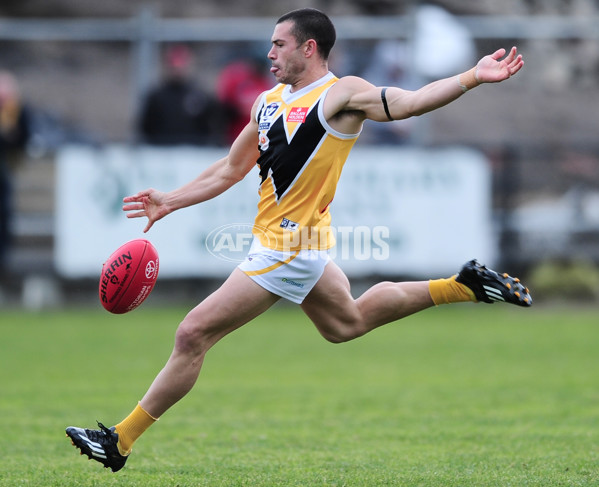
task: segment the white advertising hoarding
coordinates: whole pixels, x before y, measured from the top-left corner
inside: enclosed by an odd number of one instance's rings
[[[160,253],[160,278],[189,277],[225,277],[245,255],[251,241],[251,226],[257,209],[259,176],[256,169],[227,192],[208,202],[178,211],[157,222],[147,234],[143,233],[146,219],[128,219],[122,209],[122,198],[149,187],[167,191],[180,186],[194,178],[209,165],[226,154],[223,149],[183,148],[162,149],[145,147],[111,146],[100,148],[73,146],[61,149],[57,159],[55,264],[58,272],[65,278],[97,277],[104,261],[119,245],[133,238],[148,238]],[[396,147],[356,147],[345,166],[331,210],[338,244],[332,252],[333,257],[349,276],[382,275],[406,275],[433,277],[455,273],[463,262],[475,257],[491,265],[497,253],[491,218],[491,185],[489,164],[479,152],[464,148],[424,149]]]

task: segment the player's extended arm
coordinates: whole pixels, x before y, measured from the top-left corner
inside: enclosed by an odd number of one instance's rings
[[[197,177],[179,188],[169,192],[163,192],[152,188],[141,191],[134,195],[125,197],[123,208],[129,218],[147,217],[148,221],[143,232],[147,232],[155,222],[174,211],[206,201],[219,195],[245,177],[255,164],[259,154],[257,140],[257,123],[254,116],[256,104],[252,110],[252,116],[248,124],[233,143],[227,156],[217,161],[205,170]]]
[[[428,84],[416,91],[409,91],[394,87],[383,88],[379,87],[374,87],[355,93],[348,104],[348,108],[354,108],[364,111],[366,118],[379,121],[399,120],[423,114],[444,106],[455,100],[468,90],[473,88],[483,83],[496,83],[509,78],[520,70],[524,63],[521,55],[517,54],[517,50],[515,46],[506,54],[506,50],[502,48],[490,55],[484,57],[470,70],[453,77],[439,80]]]

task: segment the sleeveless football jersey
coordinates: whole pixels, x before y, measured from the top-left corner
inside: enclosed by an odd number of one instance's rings
[[[330,229],[331,217],[329,210],[343,166],[359,134],[344,134],[334,130],[326,121],[323,114],[323,104],[327,91],[338,79],[331,72],[322,78],[296,92],[291,93],[289,85],[280,84],[264,94],[257,111],[257,121],[259,125],[259,144],[260,156],[258,161],[260,180],[258,211],[254,225],[254,234],[265,247],[280,250],[317,249],[322,250],[334,246],[334,235]]]

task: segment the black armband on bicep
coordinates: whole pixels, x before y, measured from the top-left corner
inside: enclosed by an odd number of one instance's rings
[[[383,87],[381,91],[381,98],[385,112],[386,115],[389,121],[393,121],[394,120],[391,115],[389,110],[387,101],[386,97],[386,93],[387,87]]]

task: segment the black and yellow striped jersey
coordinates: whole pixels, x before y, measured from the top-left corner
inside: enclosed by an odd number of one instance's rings
[[[322,78],[295,92],[291,92],[289,85],[279,84],[263,95],[256,114],[259,127],[259,145],[260,155],[258,161],[260,180],[258,211],[254,226],[254,233],[264,246],[278,250],[317,249],[327,249],[334,245],[334,236],[330,230],[331,216],[329,210],[343,166],[359,134],[344,134],[334,130],[323,117],[323,105],[327,90],[339,80],[331,72]]]

